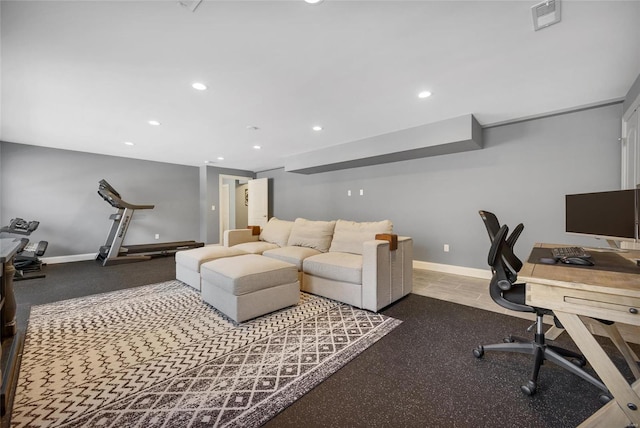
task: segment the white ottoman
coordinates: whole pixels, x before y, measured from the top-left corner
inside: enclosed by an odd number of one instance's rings
[[[201,267],[201,296],[203,300],[237,322],[241,322],[298,303],[300,290],[296,265],[254,254],[249,254],[205,262]]]
[[[199,291],[201,288],[200,268],[202,264],[212,260],[228,257],[232,257],[248,253],[242,250],[215,244],[198,248],[179,251],[175,253],[176,269],[176,279],[177,279],[189,285]]]

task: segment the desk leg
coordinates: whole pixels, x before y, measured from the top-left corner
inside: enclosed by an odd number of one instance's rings
[[[632,388],[625,379],[587,328],[578,315],[553,310],[556,316],[565,328],[580,350],[585,356],[600,378],[613,395],[619,409],[625,414],[629,421],[636,424],[636,426],[640,426],[640,397]]]
[[[555,325],[551,327],[545,332],[545,338],[549,340],[555,340],[564,332],[563,328],[556,327]]]
[[[640,379],[640,368],[638,364],[638,358],[633,351],[626,342],[620,333],[615,324],[610,325],[601,325],[607,333],[609,337],[618,349],[623,356],[625,360],[629,366],[632,372],[636,379]]]

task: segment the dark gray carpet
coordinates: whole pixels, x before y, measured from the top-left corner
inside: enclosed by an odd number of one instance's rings
[[[87,261],[50,265],[43,268],[46,278],[14,282],[14,287],[18,308],[18,327],[22,332],[26,331],[29,308],[33,305],[43,304],[80,297],[162,282],[168,280],[175,279],[175,262],[173,257],[159,257],[143,262],[109,266],[104,267],[93,261]]]
[[[575,427],[601,406],[596,388],[550,363],[545,364],[539,378],[538,393],[532,397],[523,396],[518,387],[529,378],[531,363],[529,356],[501,353],[487,353],[481,361],[473,357],[472,350],[476,345],[500,342],[508,334],[527,335],[528,321],[411,294],[382,312],[403,321],[401,325],[266,424],[267,427],[426,427],[462,427],[481,426],[504,427],[522,426],[535,427]],[[47,278],[16,283],[19,329],[25,330],[30,305],[39,304],[175,279],[174,258],[168,257],[134,264],[104,267],[90,261],[46,266]],[[630,379],[631,374],[609,340],[602,338],[601,342]],[[565,333],[554,343],[576,349]],[[640,354],[640,346],[632,345],[635,352]]]

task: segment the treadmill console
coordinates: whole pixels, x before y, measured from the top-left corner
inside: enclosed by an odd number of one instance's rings
[[[125,202],[127,201],[122,200],[120,195],[106,180],[102,179],[99,182],[98,194],[108,203],[115,208],[122,209],[128,208],[131,209],[153,209],[155,205],[136,205]]]
[[[120,201],[121,203],[120,195],[106,180],[102,179],[99,183],[98,194],[107,202],[112,206],[116,208],[120,208],[121,206]]]
[[[0,232],[12,233],[13,234],[29,235],[38,228],[40,222],[36,221],[27,221],[21,218],[16,218],[11,220],[9,226],[1,227]]]

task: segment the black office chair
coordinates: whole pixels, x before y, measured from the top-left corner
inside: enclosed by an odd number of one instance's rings
[[[511,268],[507,270],[507,274],[512,282],[517,281],[517,272],[519,272],[523,265],[521,261],[515,254],[513,249],[516,242],[524,228],[523,224],[521,222],[506,239],[506,243],[507,247],[503,253],[503,259],[509,266]],[[501,227],[497,218],[493,213],[481,210],[479,213],[484,222],[486,228],[491,242],[492,242],[499,231]]]
[[[524,226],[519,225],[511,236],[507,239],[509,228],[504,224],[494,233],[495,227],[499,224],[494,214],[484,211],[480,211],[491,240],[491,245],[488,256],[488,262],[492,269],[493,274],[490,284],[490,294],[493,300],[502,307],[515,311],[536,313],[535,336],[533,341],[515,336],[510,336],[504,340],[503,344],[481,345],[473,350],[475,358],[482,358],[486,351],[499,351],[514,352],[534,355],[534,365],[530,380],[526,384],[521,386],[521,391],[527,395],[533,395],[537,388],[537,379],[540,368],[544,360],[548,360],[564,368],[601,389],[605,394],[601,394],[602,401],[608,401],[610,397],[608,390],[604,384],[580,368],[587,364],[584,356],[569,350],[545,343],[543,315],[553,315],[550,310],[530,306],[526,304],[526,288],[524,283],[517,284],[517,271],[521,270],[522,264],[513,251],[513,246]]]

